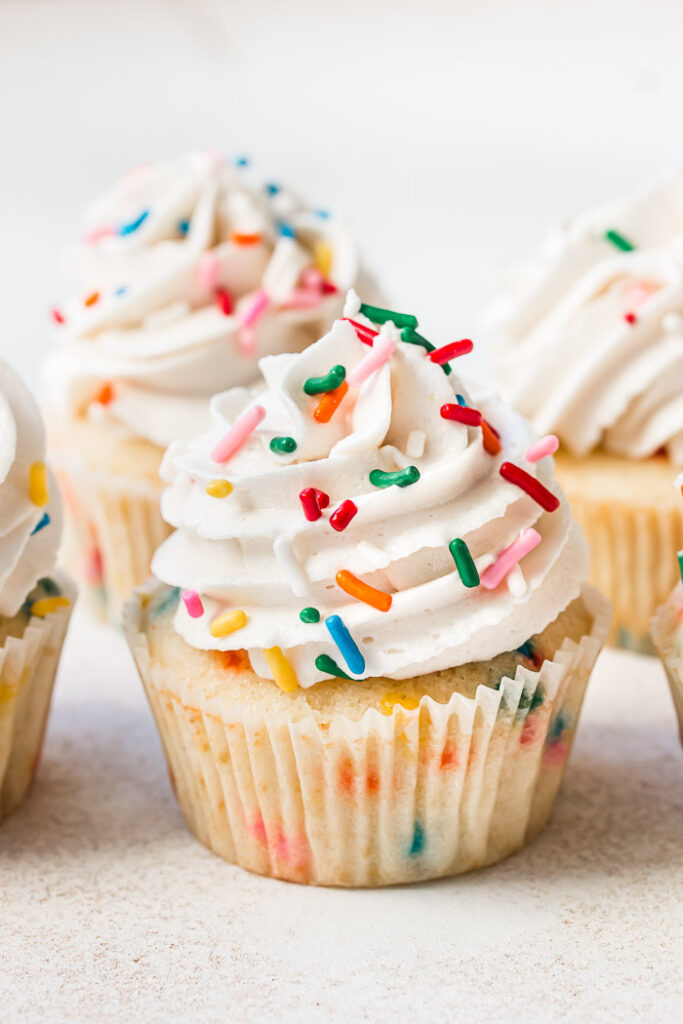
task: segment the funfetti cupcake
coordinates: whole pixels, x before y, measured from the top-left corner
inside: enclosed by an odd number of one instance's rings
[[[575,220],[551,236],[538,263],[516,275],[492,318],[496,343],[494,356],[504,396],[544,434],[555,433],[562,444],[555,461],[558,478],[587,537],[591,552],[591,580],[611,598],[616,610],[612,639],[624,646],[647,650],[649,621],[656,606],[665,599],[675,582],[675,552],[683,546],[683,509],[671,489],[672,465],[683,465],[683,176],[678,174],[632,200],[613,203]]]
[[[62,524],[61,504],[55,481],[45,463],[45,431],[36,404],[16,374],[0,360],[0,821],[16,808],[26,791],[36,770],[48,715],[55,675],[75,593],[73,585],[64,574],[54,571]]]
[[[63,487],[68,513],[67,560],[114,621],[118,620],[123,599],[148,576],[152,553],[168,532],[159,513],[160,485],[158,470],[164,448],[175,438],[192,436],[209,427],[208,402],[213,393],[256,380],[260,356],[300,350],[319,337],[341,310],[342,292],[360,279],[356,249],[341,220],[322,210],[311,210],[277,182],[256,182],[244,160],[233,166],[212,155],[195,154],[133,171],[87,210],[83,242],[70,254],[69,267],[78,289],[75,299],[54,311],[58,348],[47,362],[45,377],[54,462]]]
[[[155,577],[126,608],[124,626],[160,731],[173,784],[189,827],[216,854],[256,872],[310,884],[371,886],[444,876],[489,864],[521,848],[544,824],[560,783],[590,672],[609,627],[609,605],[586,583],[587,547],[553,478],[552,461],[525,421],[494,397],[475,402],[451,368],[472,346],[465,338],[436,349],[420,335],[415,317],[361,304],[351,292],[343,316],[320,341],[302,353],[261,358],[264,390],[234,389],[213,399],[211,429],[194,440],[174,442],[165,456],[163,514],[175,531],[154,556]]]
[[[651,626],[651,635],[657,652],[662,660],[670,686],[672,697],[678,720],[680,737],[683,744],[683,588],[680,577],[683,577],[683,550],[678,551],[676,563],[676,569],[679,579],[677,584],[668,599],[657,611],[653,618]],[[675,490],[679,500],[683,493],[683,473],[675,480]]]

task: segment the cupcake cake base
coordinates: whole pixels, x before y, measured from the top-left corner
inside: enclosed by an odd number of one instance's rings
[[[150,582],[125,606],[124,627],[159,729],[175,791],[189,827],[202,842],[225,859],[257,873],[308,884],[350,886],[380,886],[452,875],[493,863],[523,847],[544,825],[561,781],[575,732],[588,677],[609,629],[610,607],[591,587],[540,634],[516,650],[491,660],[404,680],[327,681],[287,694],[253,673],[245,653],[192,650],[176,635],[172,624],[179,591]]]
[[[6,817],[18,806],[30,785],[38,765],[58,663],[75,597],[75,587],[64,574],[56,573],[51,577],[41,580],[18,613],[10,619],[0,619],[0,820]],[[41,614],[32,613],[32,607]]]
[[[678,576],[676,552],[683,547],[683,506],[672,484],[673,464],[663,455],[637,461],[598,452],[579,459],[561,450],[555,457],[556,476],[570,502],[573,516],[582,529],[590,547],[591,571],[590,581],[614,604],[614,617],[609,643],[645,653],[654,653],[649,633],[650,621],[656,609],[670,594]]]

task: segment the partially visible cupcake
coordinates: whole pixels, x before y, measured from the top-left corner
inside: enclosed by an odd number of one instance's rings
[[[683,550],[679,550],[675,566],[679,580],[667,601],[657,610],[651,625],[651,634],[655,648],[663,663],[669,683],[675,709],[677,714],[681,740],[683,744],[683,588],[680,577],[683,577]],[[675,481],[675,491],[679,500],[683,493],[683,473]]]
[[[227,859],[259,873],[317,885],[380,885],[450,875],[488,864],[517,850],[543,827],[560,784],[590,671],[609,627],[608,603],[584,583],[588,568],[587,547],[554,480],[546,440],[538,441],[525,421],[492,396],[475,404],[449,363],[472,348],[467,338],[436,349],[420,335],[415,317],[362,304],[351,293],[341,318],[322,339],[301,354],[261,359],[265,389],[234,389],[213,399],[210,431],[170,447],[163,463],[165,519],[176,529],[155,554],[153,580],[128,604],[123,623],[160,731],[173,784],[188,824],[202,842]]]
[[[551,236],[539,262],[513,276],[508,295],[502,298],[492,318],[495,340],[494,360],[505,396],[543,433],[554,432],[562,444],[556,460],[558,478],[587,537],[591,553],[591,580],[612,599],[615,609],[613,640],[624,646],[648,650],[650,617],[675,583],[675,551],[683,546],[683,510],[671,491],[672,466],[683,466],[683,175],[673,176],[632,200],[615,202],[577,219]]]
[[[0,821],[13,811],[25,794],[37,767],[48,714],[55,675],[75,594],[73,585],[64,574],[54,571],[62,524],[61,505],[55,481],[45,463],[45,435],[42,421],[34,400],[14,372],[0,360]]]
[[[66,558],[114,622],[119,619],[122,600],[148,575],[151,554],[168,532],[159,514],[160,485],[158,471],[164,448],[175,438],[189,436],[208,427],[208,401],[215,392],[255,381],[259,356],[303,349],[326,329],[341,310],[340,292],[361,279],[355,246],[343,224],[324,210],[311,210],[280,184],[255,182],[244,160],[232,166],[211,154],[193,154],[177,160],[142,167],[128,175],[86,211],[84,240],[71,255],[70,270],[79,290],[77,297],[53,313],[60,347],[48,360],[45,374],[51,447],[69,513]]]

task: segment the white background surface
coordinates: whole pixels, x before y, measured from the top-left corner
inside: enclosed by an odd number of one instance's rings
[[[78,234],[81,205],[131,166],[198,146],[251,155],[265,177],[287,181],[319,204],[347,211],[367,257],[401,307],[416,312],[435,341],[478,335],[475,322],[508,262],[533,252],[549,222],[624,191],[682,161],[683,19],[678,1],[471,2],[264,2],[0,2],[0,353],[36,384],[38,358],[50,343],[46,310],[65,292],[57,257]],[[416,1021],[673,1021],[681,1018],[683,761],[660,665],[634,656],[607,654],[594,679],[565,788],[550,827],[528,851],[484,873],[434,885],[374,892],[315,891],[255,878],[223,864],[188,837],[170,793],[154,731],[121,639],[79,616],[65,657],[42,771],[32,797],[0,834],[0,1021]]]

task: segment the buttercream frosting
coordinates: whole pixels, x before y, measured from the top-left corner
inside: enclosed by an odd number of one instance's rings
[[[540,433],[553,431],[573,454],[583,455],[598,447],[631,458],[644,458],[665,447],[674,463],[683,464],[683,173],[666,179],[632,199],[613,202],[576,219],[551,234],[537,263],[512,274],[506,291],[489,317],[494,343],[494,359],[504,396],[534,423]]]
[[[162,581],[183,591],[174,626],[190,645],[200,649],[246,649],[256,673],[273,679],[271,650],[282,653],[303,687],[331,675],[315,664],[322,654],[353,678],[384,677],[399,679],[490,657],[515,648],[540,631],[579,594],[588,570],[586,546],[553,475],[552,458],[528,464],[524,456],[536,437],[526,422],[493,395],[477,398],[477,409],[500,436],[500,453],[489,454],[482,429],[443,418],[441,406],[475,402],[464,383],[428,357],[424,348],[408,342],[391,320],[380,327],[361,312],[358,298],[350,293],[343,318],[305,352],[263,357],[259,363],[264,383],[257,388],[235,388],[212,399],[210,430],[194,439],[174,441],[164,456],[162,514],[176,530],[156,552],[152,571]],[[306,393],[335,366],[342,366],[351,385],[328,422],[319,422],[313,415],[324,395]],[[556,510],[547,513],[527,493],[500,476],[504,460],[521,466],[552,495]],[[349,594],[338,582],[341,571],[391,597],[389,611],[382,611]],[[448,547],[456,537],[466,545],[482,583],[466,587]],[[533,534],[535,538],[519,564],[496,584],[494,576],[504,550]],[[361,670],[351,668],[333,635],[340,620],[365,662]],[[211,626],[229,612],[242,612],[235,631],[216,637]],[[358,367],[380,343],[388,355],[367,377]],[[319,518],[307,520],[301,494],[309,489],[318,495]],[[335,512],[349,500],[357,509],[343,529],[334,529]],[[222,461],[245,422],[251,431],[227,461]],[[384,474],[402,472],[402,486],[388,483]],[[289,439],[288,450],[272,450],[275,437]]]

